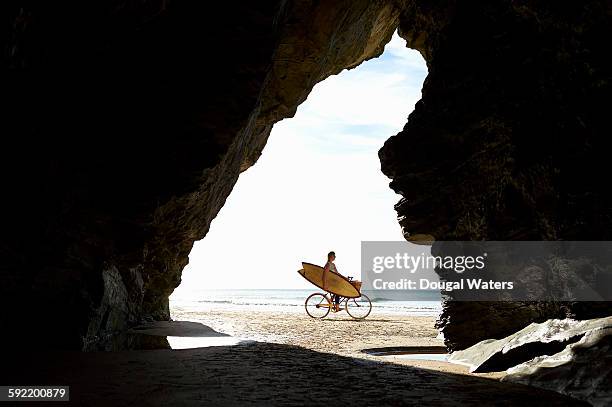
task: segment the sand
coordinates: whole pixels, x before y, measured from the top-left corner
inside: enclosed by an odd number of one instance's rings
[[[413,366],[422,367],[461,374],[469,374],[466,367],[445,362],[421,360],[408,360],[398,357],[384,357],[368,355],[362,351],[369,348],[392,347],[400,347],[443,346],[443,340],[438,337],[438,331],[434,328],[435,316],[406,316],[377,314],[375,308],[370,317],[362,321],[353,320],[344,312],[332,314],[321,320],[311,318],[304,313],[296,312],[244,311],[231,311],[219,308],[206,312],[195,312],[174,308],[172,313],[173,319],[201,322],[215,330],[246,339],[298,346],[317,351],[370,360],[387,361]],[[487,377],[502,377],[501,373],[480,375]]]
[[[77,352],[29,353],[12,353],[4,357],[2,382],[21,385],[32,384],[70,385],[71,402],[60,405],[97,406],[223,406],[262,405],[266,406],[343,405],[411,406],[576,406],[584,404],[572,399],[547,391],[468,374],[465,368],[440,362],[394,360],[365,354],[362,349],[387,346],[439,346],[441,342],[433,325],[433,317],[405,317],[374,315],[365,321],[356,322],[339,313],[325,320],[313,320],[306,316],[295,313],[216,311],[197,313],[175,310],[174,317],[203,322],[214,330],[251,340],[237,345],[178,350],[153,350],[81,353]],[[191,326],[185,332],[207,332],[208,328]],[[169,333],[165,326],[155,326],[157,333]]]
[[[390,363],[382,363],[319,352],[295,346],[266,343],[251,343],[241,345],[182,350],[165,350],[81,353],[74,352],[45,354],[29,353],[16,359],[11,355],[6,359],[2,374],[11,374],[9,383],[70,385],[71,402],[57,404],[63,406],[236,406],[251,405],[274,406],[366,405],[385,406],[581,406],[585,404],[551,392],[514,384],[503,383],[490,379],[454,374]],[[29,404],[15,403],[21,407]]]

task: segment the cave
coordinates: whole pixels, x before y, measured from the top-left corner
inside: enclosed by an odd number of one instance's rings
[[[611,10],[606,0],[576,2],[495,0],[486,2],[401,0],[210,2],[150,1],[43,3],[10,0],[2,6],[3,126],[1,276],[3,346],[10,349],[117,350],[126,347],[126,330],[144,321],[169,320],[168,297],[177,286],[194,242],[204,237],[241,173],[258,161],[274,123],[292,116],[317,82],[380,55],[395,31],[425,58],[429,72],[420,99],[401,132],[389,138],[379,153],[383,173],[392,179],[390,187],[404,198],[394,206],[406,240],[610,240],[612,232],[612,193],[606,182],[610,77],[609,47]],[[486,338],[501,338],[535,322],[559,316],[559,309],[546,313],[528,304],[455,303],[447,302],[438,322],[450,350],[464,349]],[[612,307],[604,302],[568,304],[562,310],[578,320],[610,315]],[[484,331],[479,324],[484,317],[492,321]]]

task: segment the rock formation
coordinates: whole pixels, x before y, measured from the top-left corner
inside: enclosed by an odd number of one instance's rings
[[[604,1],[569,2],[505,1],[474,2],[444,1],[440,2],[411,2],[400,18],[400,33],[412,48],[419,49],[427,61],[429,73],[423,88],[423,96],[402,131],[389,139],[379,153],[383,172],[392,178],[391,187],[404,198],[395,206],[406,238],[415,241],[435,239],[442,240],[611,240],[612,192],[600,176],[609,172],[606,156],[610,146],[605,98],[610,92],[610,63],[603,38],[609,38],[612,29],[610,8]],[[562,304],[558,308],[536,303],[475,303],[454,302],[449,297],[438,324],[450,349],[463,349],[485,338],[502,338],[535,321],[565,317],[586,318],[612,314],[610,304]]]
[[[612,334],[612,317],[579,321],[569,319],[561,320],[549,320],[543,323],[533,323],[518,332],[499,340],[485,340],[462,351],[454,352],[449,359],[450,362],[467,365],[472,372],[488,372],[505,370],[509,373],[502,380],[531,385],[557,391],[588,402],[596,406],[608,406],[612,401],[612,395],[609,384],[612,373],[612,354],[610,350]]]
[[[610,15],[606,1],[565,2],[524,0],[516,1],[332,0],[313,2],[302,0],[242,2],[125,1],[103,2],[23,2],[15,0],[2,3],[3,140],[1,269],[1,331],[20,333],[3,337],[13,345],[79,349],[117,349],[124,345],[119,334],[140,321],[168,319],[168,296],[178,284],[194,240],[202,239],[240,174],[257,160],[274,122],[292,115],[318,81],[379,55],[395,29],[426,58],[430,72],[423,89],[423,96],[402,132],[391,138],[380,152],[383,171],[393,179],[391,187],[405,197],[396,207],[407,239],[428,235],[443,239],[609,239],[612,191],[596,175],[607,173],[607,105],[601,101],[610,93],[608,46]],[[536,315],[527,307],[509,305],[506,310],[489,304],[448,304],[440,323],[451,347],[465,347],[487,337],[501,337],[544,315]],[[478,327],[490,315],[498,322],[487,332],[479,332]],[[53,333],[40,341],[39,332]]]
[[[3,72],[5,145],[2,163],[3,216],[2,259],[2,332],[20,332],[19,336],[3,338],[17,345],[86,349],[116,349],[126,346],[122,332],[140,321],[169,319],[168,296],[178,284],[193,242],[203,238],[240,174],[257,160],[274,122],[293,115],[316,82],[380,54],[399,23],[400,2],[377,0],[309,2],[300,1],[223,2],[212,7],[208,2],[146,1],[36,3],[10,2],[3,4]],[[54,332],[41,342],[37,332]]]
[[[604,407],[612,404],[612,392],[609,384],[612,379],[612,330],[609,326],[587,331],[579,341],[568,346],[560,352],[549,356],[541,356],[509,369],[508,374],[502,380],[544,388],[568,395],[578,399],[585,400],[597,407]]]

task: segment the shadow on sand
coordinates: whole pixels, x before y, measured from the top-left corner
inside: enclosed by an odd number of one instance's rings
[[[331,401],[336,405],[443,406],[467,405],[498,406],[564,406],[585,405],[577,401],[548,391],[481,378],[433,371],[395,364],[370,361],[317,352],[299,347],[266,343],[250,343],[233,346],[224,346],[183,350],[156,350],[86,353],[64,352],[12,355],[3,367],[3,384],[69,385],[71,401],[60,405],[103,406],[176,406],[205,405],[322,405]]]

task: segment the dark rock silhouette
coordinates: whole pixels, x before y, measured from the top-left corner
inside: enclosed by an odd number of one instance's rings
[[[404,197],[396,206],[405,237],[416,241],[434,238],[441,240],[610,240],[612,231],[610,213],[612,193],[604,179],[609,172],[607,155],[610,143],[606,111],[610,92],[610,62],[603,39],[610,37],[612,24],[608,5],[604,1],[568,2],[497,1],[483,2],[444,1],[435,3],[412,2],[402,15],[399,32],[408,42],[408,46],[419,49],[427,60],[429,73],[423,88],[423,96],[402,131],[389,139],[379,153],[383,172],[392,178],[391,187]],[[484,339],[504,337],[534,321],[565,317],[588,318],[612,314],[610,303],[560,304],[556,307],[535,303],[460,303],[447,298],[439,323],[450,349],[462,349]]]
[[[257,160],[274,122],[292,115],[317,81],[379,55],[398,25],[399,8],[393,1],[327,1],[315,7],[308,1],[225,2],[212,7],[206,2],[65,2],[57,5],[14,2],[3,3],[3,96],[7,105],[3,112],[4,141],[2,167],[2,272],[2,331],[20,332],[19,336],[3,338],[17,346],[28,346],[35,332],[51,331],[56,334],[36,346],[76,349],[113,349],[121,346],[114,338],[136,323],[169,318],[168,297],[177,285],[194,241],[203,238],[240,174]]]

